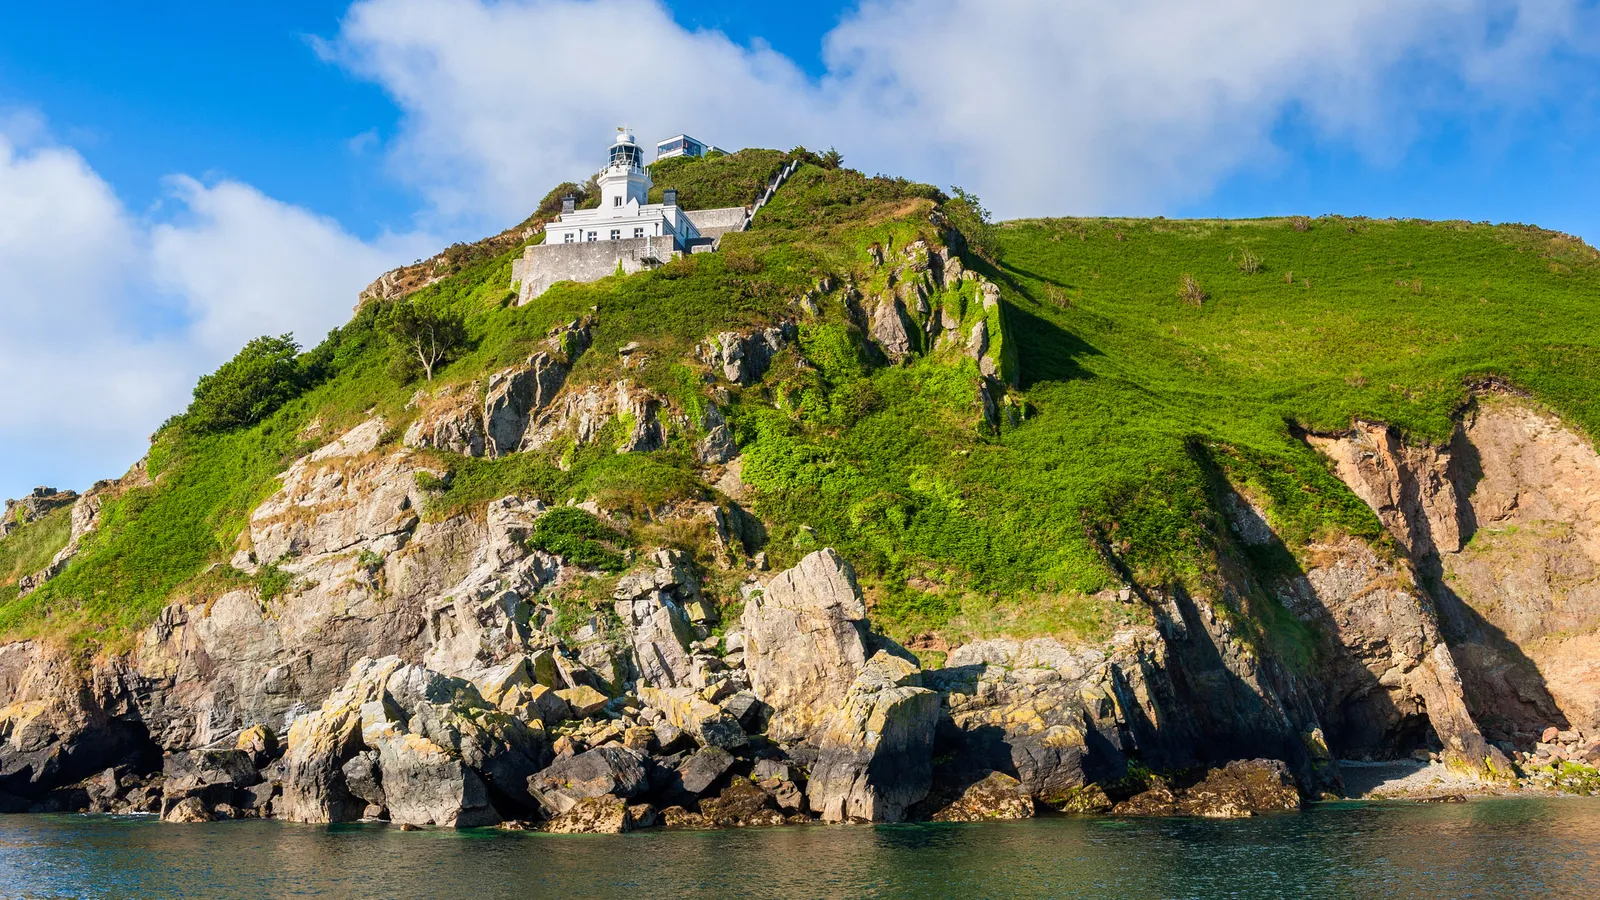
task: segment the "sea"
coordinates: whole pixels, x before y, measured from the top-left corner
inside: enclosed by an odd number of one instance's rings
[[[1513,798],[1441,804],[1339,802],[1318,805],[1306,811],[1235,820],[1086,818],[1056,817],[1011,823],[793,827],[705,832],[646,832],[617,836],[561,836],[493,830],[402,830],[377,825],[310,826],[259,820],[193,825],[164,824],[147,818],[80,815],[0,815],[0,898],[24,898],[496,898],[1126,898],[1600,898],[1600,800]]]

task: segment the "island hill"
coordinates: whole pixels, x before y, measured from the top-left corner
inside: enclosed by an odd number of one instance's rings
[[[348,323],[307,351],[285,338],[259,338],[201,384],[128,473],[75,495],[43,491],[8,508],[0,561],[0,803],[8,810],[146,811],[177,821],[238,817],[591,831],[823,821],[972,820],[1069,813],[1238,815],[1365,791],[1371,761],[1406,761],[1442,791],[1594,790],[1600,720],[1600,462],[1592,439],[1600,427],[1600,258],[1578,239],[1526,226],[1327,217],[1231,221],[1062,219],[992,223],[973,196],[846,169],[837,157],[797,149],[679,157],[629,171],[623,210],[693,223],[695,211],[760,208],[706,244],[665,245],[637,270],[526,289],[548,237],[608,215],[600,183],[558,185],[523,224],[377,279]]]

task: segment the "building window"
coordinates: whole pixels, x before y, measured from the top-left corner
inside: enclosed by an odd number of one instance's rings
[[[623,204],[623,197],[619,195],[613,198],[613,203],[614,207],[621,207]]]
[[[640,238],[645,236],[645,229],[642,227],[635,227],[634,229],[633,236],[636,238]]]
[[[621,237],[621,229],[611,229],[610,234],[610,240],[619,240]]]
[[[587,242],[595,242],[597,239],[597,232],[593,231],[588,231],[586,237]]]
[[[575,242],[576,233],[572,232],[568,232],[563,235],[563,243],[571,243]]]

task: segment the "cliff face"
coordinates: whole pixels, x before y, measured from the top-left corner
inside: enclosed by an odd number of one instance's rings
[[[974,820],[1067,812],[1244,814],[1344,792],[1343,761],[1431,757],[1484,786],[1508,784],[1534,760],[1598,758],[1600,457],[1580,434],[1522,397],[1483,393],[1444,444],[1428,445],[1372,422],[1302,441],[1282,426],[1262,450],[1197,436],[1195,421],[1087,369],[1096,354],[1048,318],[1083,298],[1053,282],[1025,308],[1018,296],[1033,259],[1000,266],[963,252],[946,212],[922,195],[891,194],[845,242],[825,192],[771,212],[819,226],[731,236],[724,253],[597,285],[556,287],[537,304],[510,306],[500,268],[474,283],[438,282],[475,312],[478,343],[433,384],[398,387],[384,374],[377,334],[348,335],[349,375],[250,431],[155,447],[146,464],[75,499],[65,542],[27,566],[33,625],[119,598],[54,590],[108,557],[145,502],[196,477],[171,461],[183,450],[267,460],[189,533],[218,543],[117,646],[51,635],[0,645],[0,810],[148,810],[179,821],[245,816],[465,827],[517,820],[564,832],[823,821]],[[1160,444],[1173,450],[1118,456],[1100,444]],[[1201,360],[1181,366],[1186,396]]]
[[[1592,734],[1597,730],[1597,632],[1600,628],[1600,530],[1600,463],[1592,444],[1526,400],[1500,391],[1480,395],[1445,447],[1405,448],[1382,426],[1361,424],[1347,437],[1317,440],[1334,460],[1341,478],[1377,511],[1389,531],[1407,551],[1438,610],[1441,627],[1457,659],[1473,712],[1495,739],[1527,742],[1550,728]]]

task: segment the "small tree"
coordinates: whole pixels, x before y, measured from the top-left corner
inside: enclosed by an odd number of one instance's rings
[[[402,301],[393,305],[384,317],[383,330],[405,358],[415,361],[422,369],[426,379],[431,382],[435,369],[450,358],[466,341],[466,331],[462,318],[458,315],[432,310],[414,301]]]
[[[821,162],[823,167],[832,170],[839,169],[843,161],[842,155],[838,152],[836,148],[830,147],[826,152],[821,155]]]
[[[952,187],[954,196],[944,202],[942,208],[951,225],[965,238],[968,245],[980,256],[992,263],[999,264],[1002,254],[997,239],[997,229],[992,221],[990,212],[983,206],[977,196],[959,187]]]
[[[259,422],[287,401],[299,395],[304,388],[303,372],[298,362],[299,347],[288,333],[277,337],[263,336],[253,339],[233,358],[213,373],[200,378],[194,390],[192,402],[182,418],[185,424],[198,431],[222,431]]]

